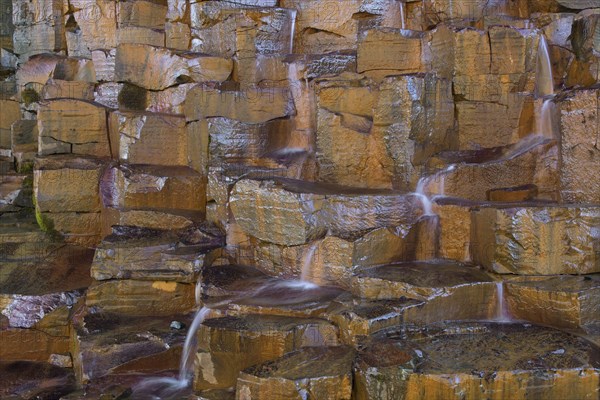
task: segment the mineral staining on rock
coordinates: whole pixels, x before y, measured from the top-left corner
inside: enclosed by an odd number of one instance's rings
[[[599,394],[600,296],[600,11],[596,0],[433,1],[391,0],[260,0],[226,1],[152,0],[0,0],[0,360],[0,397],[82,399],[116,398],[285,399],[539,399],[597,398]]]

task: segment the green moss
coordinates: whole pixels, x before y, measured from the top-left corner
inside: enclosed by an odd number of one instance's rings
[[[147,93],[145,89],[135,85],[125,83],[118,95],[118,101],[119,107],[125,109],[135,111],[144,111],[147,107]]]
[[[23,174],[31,174],[33,171],[34,163],[30,161],[25,161],[20,164],[18,169],[18,173]],[[31,181],[32,183],[32,179],[31,177]]]
[[[27,88],[22,91],[21,96],[22,101],[28,106],[32,103],[37,102],[41,99],[38,93],[32,88]]]

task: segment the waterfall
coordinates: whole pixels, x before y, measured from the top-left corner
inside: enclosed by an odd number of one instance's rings
[[[551,62],[550,59],[548,45],[545,36],[541,35],[540,37],[537,56],[536,79],[535,93],[537,98],[552,95],[554,94],[554,87]]]
[[[291,17],[290,37],[289,40],[289,54],[293,54],[293,46],[295,33],[297,10],[292,10],[290,11]]]
[[[314,256],[317,247],[317,243],[312,243],[307,252],[303,255],[302,266],[300,280],[304,282],[310,282],[309,279],[311,277],[311,273]]]
[[[399,4],[400,8],[401,28],[401,29],[405,30],[406,28],[406,3],[402,1],[401,0]]]
[[[505,306],[504,289],[503,282],[496,282],[497,302],[497,307],[495,320],[499,322],[508,322],[511,320]]]
[[[541,110],[536,117],[536,126],[537,132],[545,137],[552,138],[556,137],[555,132],[554,123],[555,107],[552,96],[549,98],[545,99],[542,105]]]
[[[429,177],[421,177],[418,182],[417,187],[415,193],[420,199],[422,203],[424,215],[427,216],[435,215],[432,208],[432,203],[428,196],[425,193],[425,186],[429,179]]]

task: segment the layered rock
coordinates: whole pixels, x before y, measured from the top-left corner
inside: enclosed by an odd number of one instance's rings
[[[509,273],[527,275],[580,274],[598,272],[600,266],[597,249],[599,239],[597,229],[600,209],[596,207],[579,207],[539,206],[506,207],[486,207],[472,212],[471,251],[473,261],[492,271],[504,274]]]
[[[97,104],[74,99],[60,99],[50,101],[40,106],[38,118],[39,144],[39,154],[44,155],[67,153],[82,154],[100,157],[109,157],[111,153],[111,146],[108,135],[107,112],[105,108]]]
[[[85,244],[94,244],[98,242],[101,228],[100,219],[100,213],[101,207],[99,193],[99,184],[104,166],[102,161],[94,158],[82,158],[75,155],[63,155],[36,159],[33,183],[36,209],[36,217],[41,229],[50,232],[59,232],[69,241]]]
[[[384,396],[412,399],[435,396],[447,398],[458,398],[464,395],[480,396],[482,392],[486,395],[501,399],[511,397],[526,398],[531,396],[557,399],[595,393],[598,380],[597,362],[592,356],[598,348],[580,338],[561,332],[536,326],[515,324],[497,325],[480,323],[433,328],[425,334],[388,330],[388,338],[382,335],[362,352],[355,367],[356,387],[355,396],[359,399],[380,398]],[[504,354],[519,354],[516,359],[498,359],[497,352]],[[511,388],[508,395],[505,388]],[[466,347],[471,350],[464,353]]]
[[[560,111],[561,155],[562,164],[560,182],[562,200],[569,203],[596,203],[600,196],[599,166],[600,152],[595,144],[600,132],[599,100],[600,92],[597,88],[587,90],[578,90],[566,93],[565,98],[558,101],[558,107]]]
[[[506,301],[509,314],[515,318],[530,321],[538,324],[585,332],[589,334],[598,334],[600,330],[600,322],[598,318],[598,312],[600,306],[598,302],[600,286],[596,275],[583,277],[567,276],[553,277],[542,279],[527,279],[510,281],[506,282]]]
[[[291,351],[304,347],[331,345],[337,344],[337,336],[335,328],[325,321],[317,319],[297,319],[286,317],[250,315],[243,317],[229,317],[210,319],[204,322],[198,333],[198,342],[199,350],[196,360],[198,366],[194,383],[195,389],[224,388],[234,385],[240,371],[258,363],[273,360]]]
[[[257,238],[267,242],[285,245],[296,245],[303,244],[324,234],[329,229],[333,234],[342,235],[380,227],[393,226],[416,221],[420,214],[419,207],[413,197],[395,192],[383,191],[357,191],[350,188],[304,183],[292,180],[262,181],[242,180],[235,185],[231,194],[230,205],[234,216],[244,231]],[[360,215],[360,219],[348,218]]]
[[[347,347],[309,347],[287,354],[279,359],[254,366],[241,372],[236,385],[236,398],[241,399],[247,398],[268,399],[275,393],[285,398],[301,398],[304,393],[310,393],[316,396],[331,399],[351,399],[352,383],[351,367],[354,356],[354,349]]]

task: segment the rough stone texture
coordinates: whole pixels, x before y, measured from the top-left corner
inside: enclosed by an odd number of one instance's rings
[[[140,236],[123,234],[123,235],[114,234],[109,236],[97,247],[91,269],[91,276],[97,280],[122,279],[176,281],[186,283],[192,283],[196,282],[200,269],[210,263],[211,259],[210,251],[220,245],[222,241],[219,237],[214,237],[199,231],[190,230],[188,235],[182,237],[199,235],[200,240],[195,240],[191,243],[172,233],[148,230]]]
[[[108,133],[106,109],[100,105],[75,99],[60,99],[41,104],[38,117],[39,145],[39,151],[41,155],[46,155],[60,153],[67,153],[84,154],[101,157],[110,157],[110,146]]]
[[[194,121],[201,118],[216,117],[224,117],[246,123],[262,123],[277,118],[284,117],[292,113],[293,107],[288,91],[284,89],[270,88],[272,89],[250,88],[244,91],[233,91],[213,89],[199,85],[189,91],[185,102],[184,109],[187,121]]]
[[[377,80],[381,79],[387,75],[392,75],[422,72],[426,72],[426,68],[422,62],[421,48],[422,42],[421,35],[417,32],[412,32],[404,30],[388,29],[367,30],[361,37],[358,45],[357,60],[357,71]]]
[[[100,310],[104,312],[138,316],[166,316],[176,314],[183,314],[191,311],[194,306],[194,285],[168,281],[122,280],[109,280],[94,283],[88,290],[86,298],[86,306]]]
[[[120,160],[133,164],[147,164],[169,166],[188,166],[188,140],[185,119],[179,115],[148,113],[117,112],[113,114],[114,126],[116,133],[110,135],[118,138],[115,147],[118,151]]]
[[[115,79],[119,81],[125,81],[150,90],[163,90],[178,83],[182,83],[182,79],[190,79],[195,82],[216,81],[220,82],[226,80],[231,73],[232,61],[222,58],[197,55],[179,55],[168,49],[137,44],[122,44],[117,47],[115,66]],[[145,65],[141,70],[140,65]]]
[[[405,320],[414,323],[429,323],[442,320],[487,319],[494,317],[496,313],[494,300],[496,291],[496,285],[487,274],[473,267],[466,266],[460,263],[444,261],[414,262],[395,264],[359,270],[352,279],[352,293],[359,297],[376,300],[397,299],[404,297],[428,301],[421,309],[414,308],[405,313]],[[442,312],[440,304],[444,304]]]
[[[471,252],[473,261],[497,273],[509,273],[525,275],[580,274],[600,272],[600,260],[598,251],[599,239],[598,230],[600,214],[600,208],[596,207],[525,206],[509,208],[483,208],[472,211]]]
[[[100,211],[99,184],[103,168],[102,162],[96,159],[84,158],[68,155],[36,158],[34,177],[34,188],[36,207],[38,211],[55,213],[68,212],[95,212]]]
[[[321,184],[311,184],[293,180],[263,181],[242,180],[235,185],[231,194],[230,205],[234,216],[244,231],[257,238],[267,242],[291,246],[303,244],[324,234],[329,230],[335,235],[345,235],[375,228],[398,225],[415,222],[420,215],[419,206],[413,197],[395,192],[383,191],[367,191]],[[361,218],[348,218],[359,214]]]
[[[426,334],[387,330],[388,338],[382,335],[360,353],[355,369],[355,399],[390,398],[417,399],[438,397],[448,399],[457,399],[463,396],[476,398],[482,395],[497,399],[523,399],[535,397],[557,400],[572,397],[583,397],[596,394],[598,382],[598,362],[593,356],[599,349],[581,338],[557,331],[529,325],[509,324],[497,325],[481,323],[475,324],[431,327]],[[514,355],[499,359],[495,352]]]
[[[303,394],[307,392],[318,398],[350,400],[352,391],[352,379],[351,368],[354,356],[354,350],[349,347],[310,347],[290,353],[279,359],[254,366],[241,372],[236,385],[236,399],[271,399],[274,394],[290,399],[301,399]]]
[[[165,167],[149,165],[122,165],[106,169],[101,181],[100,188],[104,207],[111,207],[137,209],[167,210],[171,209],[204,211],[205,205],[205,180],[202,175],[188,167]]]
[[[0,148],[5,148],[3,149],[11,148],[11,128],[12,124],[20,120],[21,120],[21,115],[19,103],[15,101],[0,99],[0,110],[2,110],[2,113],[0,113]]]
[[[444,169],[440,169],[437,173],[428,177],[424,184],[426,192],[433,194],[440,194],[475,201],[486,201],[490,190],[497,189],[512,188],[530,184],[536,185],[538,189],[538,194],[537,198],[547,200],[558,200],[559,194],[557,190],[560,177],[559,164],[559,150],[556,142],[537,136],[522,140],[516,145],[496,149],[489,153],[485,151],[475,151],[470,154],[458,152],[455,156],[449,157],[450,163]],[[454,159],[462,162],[453,164]]]
[[[409,224],[395,227],[374,229],[351,237],[345,237],[327,236],[320,240],[304,245],[288,247],[265,242],[261,242],[251,247],[255,250],[252,261],[261,270],[269,274],[286,278],[300,277],[306,266],[310,264],[310,269],[303,278],[320,285],[342,287],[348,289],[351,285],[351,279],[354,268],[411,260],[419,258],[420,233],[428,224],[423,221],[419,221],[413,225]]]
[[[562,164],[560,182],[562,200],[569,203],[597,203],[600,198],[600,150],[597,145],[600,137],[600,89],[568,91],[565,98],[558,101],[558,107],[560,111],[561,155]]]
[[[330,345],[337,345],[337,335],[335,327],[325,321],[317,319],[298,319],[285,317],[254,315],[250,315],[243,317],[228,317],[205,320],[198,333],[198,353],[196,357],[197,368],[194,383],[195,390],[232,387],[237,379],[239,371],[259,363],[276,359],[291,351],[304,347]]]
[[[565,329],[581,331],[591,334],[598,334],[600,330],[600,321],[598,317],[600,310],[600,283],[597,275],[583,277],[565,276],[529,280],[523,279],[506,282],[506,302],[509,313],[513,318],[530,321],[534,323]]]
[[[67,45],[70,56],[89,57],[94,50],[107,49],[112,49],[116,47],[117,13],[117,3],[110,0],[75,0],[70,2],[72,13],[67,20],[69,26],[66,31]]]
[[[439,257],[467,262],[470,258],[469,250],[471,241],[471,220],[469,207],[451,204],[434,204],[434,212],[439,216]]]
[[[73,357],[75,374],[79,383],[86,383],[93,379],[97,379],[114,371],[125,372],[129,370],[140,371],[147,369],[152,369],[151,364],[160,363],[163,369],[177,368],[179,354],[178,347],[182,345],[185,338],[185,331],[174,331],[168,328],[172,318],[185,319],[181,316],[173,315],[169,317],[142,317],[120,316],[104,313],[89,313],[76,321],[72,332],[71,345],[71,350]]]

